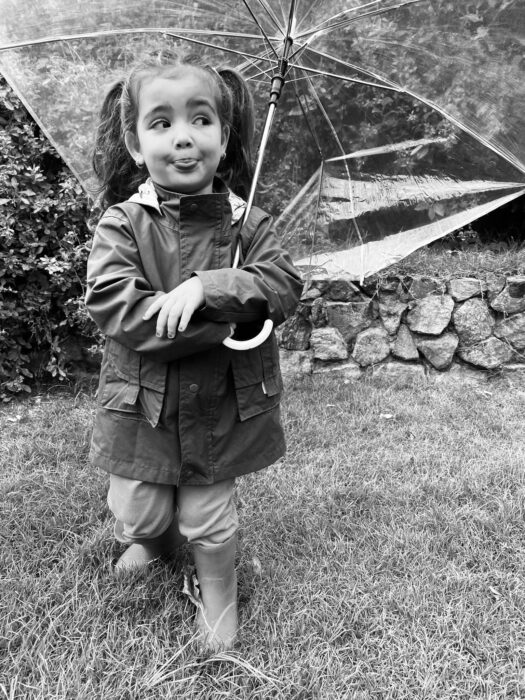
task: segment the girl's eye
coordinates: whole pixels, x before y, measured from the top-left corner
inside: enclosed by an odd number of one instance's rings
[[[210,124],[210,119],[207,117],[202,115],[197,117],[194,120],[194,124],[198,125],[199,126],[204,126]]]
[[[170,124],[167,120],[163,119],[160,119],[156,120],[152,123],[150,128],[155,129],[162,129],[169,128]]]

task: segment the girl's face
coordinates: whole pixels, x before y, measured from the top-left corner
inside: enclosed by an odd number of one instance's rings
[[[140,163],[144,163],[153,181],[167,189],[185,194],[203,194],[212,192],[212,184],[221,156],[225,151],[230,130],[221,124],[214,94],[208,78],[198,70],[185,69],[178,77],[157,77],[145,82],[140,89],[136,135],[129,131],[125,134],[126,145],[133,158]]]

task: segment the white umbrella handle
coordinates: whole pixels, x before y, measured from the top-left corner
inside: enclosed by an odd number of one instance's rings
[[[257,335],[250,339],[244,340],[236,340],[230,337],[223,340],[223,344],[228,348],[239,351],[252,349],[263,343],[269,336],[273,328],[273,321],[270,319],[266,319],[261,330]],[[238,265],[240,257],[240,242],[237,247],[232,267],[235,269]]]
[[[239,350],[247,350],[255,348],[264,342],[269,336],[273,328],[273,321],[270,319],[266,319],[262,329],[257,335],[250,339],[244,340],[236,340],[230,337],[223,340],[223,344],[230,349]]]

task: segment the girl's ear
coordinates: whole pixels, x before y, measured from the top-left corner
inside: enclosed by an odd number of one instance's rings
[[[225,152],[226,152],[227,145],[229,140],[230,130],[229,126],[225,125],[222,128],[221,146],[224,153]]]
[[[129,130],[125,132],[124,138],[126,147],[131,156],[137,165],[139,166],[144,164],[144,159],[141,153],[140,149],[140,145],[137,136],[133,132]]]

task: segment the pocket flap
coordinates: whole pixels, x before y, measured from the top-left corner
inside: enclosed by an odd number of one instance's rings
[[[135,385],[139,385],[140,371],[140,355],[132,350],[108,338],[108,358],[116,375],[121,379]]]
[[[108,338],[107,345],[107,364],[105,368],[103,389],[100,400],[102,406],[108,410],[118,411],[130,418],[147,420],[154,428],[159,424],[163,408],[168,365],[142,360],[140,354]]]
[[[233,351],[231,358],[232,371],[235,385],[237,389],[249,386],[262,382],[264,378],[264,372],[261,354],[259,348],[245,351]]]
[[[236,393],[239,419],[241,422],[271,410],[279,405],[280,398],[280,394],[277,392],[273,394],[265,393],[262,381],[258,383],[242,387],[236,387]]]
[[[283,387],[282,379],[280,375],[275,375],[273,376],[265,376],[263,382],[263,389],[264,393],[268,396],[274,396],[282,391]]]
[[[261,345],[251,350],[238,352],[233,351],[231,355],[231,366],[237,399],[239,419],[243,421],[260,414],[273,409],[278,406],[283,385],[278,360],[278,351],[275,338],[271,337]]]

